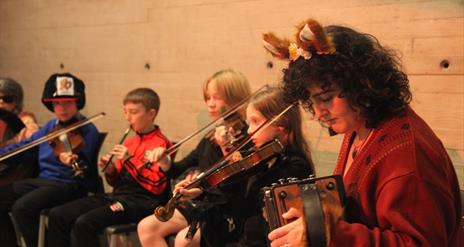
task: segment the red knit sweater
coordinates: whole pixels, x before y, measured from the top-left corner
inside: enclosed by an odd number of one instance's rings
[[[427,124],[409,108],[404,116],[392,119],[385,122],[375,129],[372,136],[353,162],[344,179],[346,194],[349,198],[346,210],[347,220],[340,221],[333,230],[331,246],[461,246],[463,239],[463,229],[460,225],[461,209],[459,186],[453,165],[443,145]],[[352,139],[354,133],[347,133],[344,139],[334,174],[343,174]]]

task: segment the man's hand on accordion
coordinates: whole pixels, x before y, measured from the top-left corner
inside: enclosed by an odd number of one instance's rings
[[[306,226],[304,222],[304,216],[302,212],[294,208],[290,208],[286,213],[282,214],[282,218],[293,221],[287,224],[276,229],[269,233],[268,237],[271,242],[271,247],[300,247],[309,246],[306,237]]]

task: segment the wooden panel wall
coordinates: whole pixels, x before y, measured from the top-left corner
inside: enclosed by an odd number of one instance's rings
[[[261,46],[260,34],[270,30],[284,36],[292,36],[294,24],[311,16],[326,24],[344,24],[375,35],[381,42],[399,50],[410,78],[413,95],[413,107],[432,127],[443,141],[453,159],[463,189],[464,186],[464,0],[329,0],[325,1],[303,0],[284,1],[278,0],[50,0],[0,0],[0,76],[10,76],[22,83],[26,91],[26,109],[35,112],[42,123],[51,116],[39,102],[43,84],[51,73],[69,71],[86,81],[88,99],[84,114],[91,115],[103,110],[109,115],[96,123],[100,130],[111,132],[102,151],[107,151],[119,138],[126,126],[121,109],[121,100],[128,90],[141,86],[153,87],[161,95],[162,105],[157,122],[171,139],[179,140],[208,121],[201,95],[201,85],[204,79],[217,70],[230,67],[242,71],[252,83],[254,89],[266,83],[278,83],[284,64],[270,57]],[[341,137],[330,138],[317,123],[305,119],[305,132],[312,146],[320,175],[330,174],[333,168]],[[195,145],[193,140],[182,148],[180,156]],[[270,69],[265,66],[270,60],[275,66]]]

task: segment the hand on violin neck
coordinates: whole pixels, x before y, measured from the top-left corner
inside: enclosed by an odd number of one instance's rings
[[[151,151],[147,150],[144,155],[144,160],[148,162],[154,163],[158,163],[160,168],[165,172],[167,171],[171,168],[172,164],[172,163],[171,159],[169,155],[167,155],[166,150],[164,147],[159,147],[152,150]]]
[[[190,172],[186,175],[185,180],[189,183],[190,183],[196,179],[197,179],[197,178],[201,173],[200,171],[195,169],[196,170],[194,170]]]
[[[179,199],[182,201],[186,201],[189,200],[194,199],[199,196],[204,192],[201,188],[192,188],[186,189],[185,187],[191,183],[193,181],[194,181],[199,174],[198,170],[197,172],[191,173],[186,176],[186,178],[175,185],[174,194],[180,193],[183,196]]]
[[[179,190],[175,192],[181,194],[182,196],[180,199],[180,201],[185,201],[192,200],[196,198],[202,194],[203,192],[204,191],[200,188],[194,188],[188,189],[180,188]]]
[[[65,164],[67,166],[71,166],[73,162],[77,160],[78,159],[78,155],[74,154],[71,152],[61,152],[58,157],[61,163]]]

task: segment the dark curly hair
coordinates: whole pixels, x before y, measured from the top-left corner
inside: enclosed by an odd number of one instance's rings
[[[299,99],[306,109],[313,113],[312,103],[309,99],[311,95],[307,89],[314,85],[321,87],[322,90],[337,89],[341,90],[340,97],[344,97],[354,109],[359,109],[362,117],[366,119],[366,127],[375,128],[385,119],[402,113],[411,100],[408,77],[401,69],[400,61],[395,52],[380,45],[377,39],[373,35],[360,33],[347,27],[333,25],[324,28],[336,47],[336,52],[328,55],[320,55],[313,53],[312,59],[306,60],[301,57],[289,64],[288,68],[284,70],[283,87],[287,98],[291,103]]]

